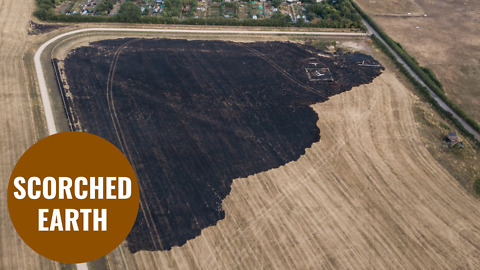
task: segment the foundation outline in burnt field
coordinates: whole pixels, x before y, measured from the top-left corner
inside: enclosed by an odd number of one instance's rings
[[[299,158],[314,143],[320,141],[320,131],[317,125],[318,116],[309,105],[327,101],[329,97],[349,90],[353,87],[370,82],[384,70],[373,57],[358,53],[327,54],[307,45],[277,42],[238,43],[225,41],[162,39],[127,39],[96,41],[89,46],[77,48],[71,52],[63,62],[62,78],[57,79],[68,84],[60,89],[68,98],[65,107],[72,114],[73,127],[81,126],[83,131],[98,135],[114,143],[128,157],[136,172],[141,192],[140,211],[133,229],[127,238],[130,251],[149,250],[164,250],[181,245],[201,234],[202,229],[214,225],[226,216],[221,206],[223,199],[229,194],[233,180],[276,168]],[[309,71],[329,71],[331,80],[311,80]],[[358,63],[368,63],[369,67]]]

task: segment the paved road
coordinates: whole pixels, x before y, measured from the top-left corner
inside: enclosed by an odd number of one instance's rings
[[[480,133],[475,130],[448,106],[441,98],[426,85],[423,81],[405,62],[382,38],[374,28],[366,21],[362,19],[363,22],[367,28],[370,34],[375,34],[380,41],[384,44],[397,59],[407,70],[422,86],[426,87],[433,97],[444,110],[450,112],[461,124],[465,129],[475,136],[475,138],[480,142]]]

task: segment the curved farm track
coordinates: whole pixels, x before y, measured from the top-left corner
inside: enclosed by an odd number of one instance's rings
[[[117,138],[120,146],[121,151],[127,156],[129,160],[133,160],[130,149],[125,139],[115,106],[113,94],[113,87],[116,67],[118,62],[118,59],[121,53],[123,48],[137,41],[137,39],[133,39],[126,42],[117,49],[112,60],[109,71],[108,76],[106,93],[109,113],[115,132]],[[153,222],[152,223],[151,211],[148,206],[148,203],[145,202],[144,196],[140,196],[139,213],[149,217],[145,219],[147,227],[149,231],[150,238],[155,240],[153,242],[158,239],[158,230]],[[145,190],[142,185],[139,185],[140,194],[142,194]],[[132,166],[136,172],[137,169],[134,163],[132,163]]]
[[[32,104],[40,101],[33,101],[29,98],[26,71],[23,60],[27,44],[27,26],[34,5],[34,1],[25,1],[5,0],[0,2],[0,136],[0,231],[0,269],[51,269],[55,267],[54,262],[47,260],[30,249],[17,235],[10,221],[6,201],[6,196],[8,181],[11,172],[16,162],[27,148],[39,139],[35,125],[44,125],[44,122],[38,123],[34,122],[32,111]]]

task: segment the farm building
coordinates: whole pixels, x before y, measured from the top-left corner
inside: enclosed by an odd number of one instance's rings
[[[457,135],[456,132],[448,132],[448,133],[445,137],[445,141],[447,142],[447,146],[449,147],[453,147],[453,146],[457,145],[461,147],[462,145],[462,144]]]

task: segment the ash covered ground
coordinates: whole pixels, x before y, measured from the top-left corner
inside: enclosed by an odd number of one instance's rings
[[[314,143],[320,140],[320,131],[316,124],[319,116],[308,105],[327,101],[330,96],[349,90],[353,87],[371,82],[384,69],[371,57],[360,53],[326,54],[310,46],[278,42],[239,43],[221,41],[194,41],[167,39],[118,39],[96,42],[87,47],[76,48],[65,60],[65,70],[72,97],[69,103],[83,130],[100,136],[110,141],[123,151],[134,167],[139,181],[142,206],[133,229],[127,238],[130,251],[149,250],[162,250],[181,245],[200,234],[202,229],[214,225],[225,216],[221,201],[229,194],[233,180],[271,169],[296,160]]]

